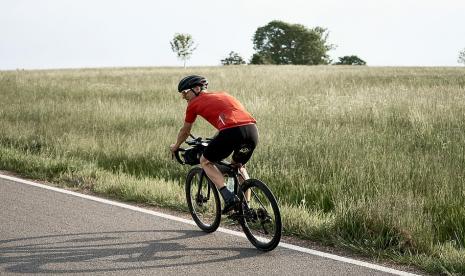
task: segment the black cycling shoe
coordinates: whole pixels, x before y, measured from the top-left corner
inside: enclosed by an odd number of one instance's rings
[[[224,209],[222,210],[222,214],[226,214],[228,213],[236,207],[240,203],[240,199],[235,195],[234,196],[232,199],[225,203]]]

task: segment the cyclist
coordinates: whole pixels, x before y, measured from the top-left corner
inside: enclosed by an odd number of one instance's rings
[[[254,150],[258,142],[258,130],[256,126],[256,120],[251,116],[237,99],[225,92],[213,92],[207,91],[208,81],[205,77],[195,75],[191,75],[183,78],[178,85],[178,91],[187,102],[187,106],[184,123],[178,134],[176,143],[171,145],[170,149],[173,154],[188,137],[197,116],[200,115],[219,131],[208,145],[200,159],[200,164],[207,175],[219,190],[225,203],[223,214],[229,212],[238,204],[239,200],[235,194],[226,188],[223,175],[213,162],[221,161],[233,153],[231,161],[239,166],[242,177],[241,182],[248,178],[247,172],[244,166],[251,157]]]

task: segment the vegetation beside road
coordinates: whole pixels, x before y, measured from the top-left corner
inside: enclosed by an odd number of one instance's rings
[[[168,147],[174,140],[183,120],[185,105],[176,91],[177,83],[184,75],[193,73],[208,76],[211,90],[227,90],[242,101],[259,122],[260,144],[248,168],[252,175],[267,182],[281,203],[286,233],[405,263],[411,263],[435,273],[465,274],[465,71],[461,68],[383,68],[336,66],[228,66],[180,69],[176,68],[140,68],[22,71],[0,71],[0,170],[13,171],[32,178],[50,181],[123,199],[186,210],[183,183],[188,167],[182,167],[170,159]],[[194,128],[195,134],[206,137],[214,135],[214,129],[199,119]]]

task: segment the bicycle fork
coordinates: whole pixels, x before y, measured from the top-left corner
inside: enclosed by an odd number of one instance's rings
[[[200,206],[203,206],[203,204],[209,201],[211,192],[211,187],[208,182],[210,180],[205,176],[205,172],[202,170],[201,174],[198,181],[199,181],[199,183],[195,199],[196,199],[196,203]],[[205,197],[202,192],[203,179],[206,178],[207,180],[207,194]]]

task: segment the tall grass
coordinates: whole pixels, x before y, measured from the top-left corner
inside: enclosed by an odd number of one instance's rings
[[[0,169],[15,171],[34,178],[44,179],[125,199],[184,209],[182,184],[187,169],[170,160],[168,145],[174,142],[184,117],[185,103],[175,91],[179,78],[192,73],[206,75],[210,80],[210,90],[227,90],[242,101],[258,120],[260,144],[249,166],[252,175],[268,183],[278,198],[283,211],[286,232],[330,244],[341,245],[363,252],[418,265],[430,271],[457,274],[465,273],[465,70],[460,68],[404,68],[272,66],[242,66],[180,69],[174,68],[131,68],[0,72]],[[194,128],[195,135],[212,136],[214,129],[199,119]]]

